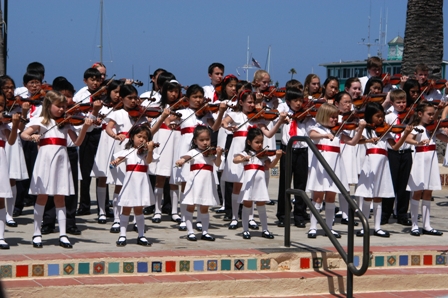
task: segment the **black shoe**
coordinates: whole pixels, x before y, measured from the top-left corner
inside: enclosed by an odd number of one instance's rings
[[[340,223],[346,225],[348,225],[349,220],[347,219],[342,218]],[[358,226],[358,222],[354,222],[354,226]]]
[[[267,204],[266,202],[266,205],[275,205],[275,201],[270,200]]]
[[[110,230],[110,233],[119,233],[120,231],[120,223],[118,222],[114,222]]]
[[[172,211],[171,207],[167,208],[162,208],[161,212],[164,214],[171,215]]]
[[[408,219],[400,219],[396,222],[404,226],[412,226],[412,222]]]
[[[250,219],[248,225],[250,229],[257,230],[259,229],[259,227],[253,219],[251,221]]]
[[[100,216],[99,214],[98,220],[98,224],[106,224],[107,222],[107,216],[105,214],[101,214]]]
[[[106,214],[104,215],[108,218],[114,218],[114,214],[113,210],[108,209],[107,211],[106,209]]]
[[[5,244],[0,244],[0,249],[6,249],[4,250],[9,249],[10,249],[9,245],[7,243]],[[3,241],[6,239],[0,239],[0,240],[4,240]]]
[[[17,208],[14,208],[13,215],[13,217],[17,217],[21,215],[22,214],[22,210]]]
[[[202,230],[202,223],[201,222],[197,222],[196,225],[196,230],[201,232]]]
[[[299,228],[306,228],[306,226],[305,222],[301,221],[295,221],[295,226]]]
[[[266,230],[262,232],[262,237],[265,238],[270,239],[274,239],[274,235],[270,232],[267,230]]]
[[[232,220],[228,228],[229,229],[233,230],[238,228],[238,221],[236,220]]]
[[[186,231],[187,229],[186,224],[185,222],[181,222],[179,225],[178,230],[181,231]]]
[[[359,237],[363,237],[364,235],[364,231],[362,230],[360,230],[356,232],[356,236]]]
[[[133,227],[133,231],[137,232],[138,234],[138,228],[136,223],[134,223]]]
[[[79,209],[76,211],[76,215],[78,216],[89,215],[91,214],[89,209]]]
[[[32,237],[33,241],[32,242],[34,248],[41,248],[43,247],[42,242],[34,242],[34,239],[38,237],[42,237],[41,238],[43,237],[40,235],[36,235]]]
[[[143,210],[144,215],[149,215],[153,213],[154,213],[154,211],[155,207],[153,206],[148,206],[150,207],[145,207]]]
[[[308,235],[308,238],[312,238],[312,239],[316,238],[317,234],[317,231],[313,229],[311,230],[309,230],[309,231],[307,235]]]
[[[116,242],[116,246],[122,247],[126,246],[127,242],[126,244],[126,237],[124,236],[120,236]]]
[[[441,236],[443,235],[443,232],[441,232],[435,229],[430,229],[432,230],[428,231],[424,229],[422,229],[422,234],[426,235]]]
[[[412,230],[410,234],[410,235],[419,237],[420,235],[420,231],[418,230]]]
[[[279,220],[277,223],[277,226],[280,227],[285,227],[285,224],[283,220]]]
[[[81,231],[75,226],[76,227],[71,227],[67,229],[67,233],[73,235],[81,235]]]
[[[9,220],[11,221],[7,221],[6,224],[8,227],[16,227],[18,226],[16,222],[13,220]]]
[[[231,221],[232,220],[232,216],[225,215],[223,218],[223,221]]]
[[[242,235],[243,235],[243,239],[251,239],[251,236],[249,231],[244,231]]]
[[[176,213],[172,214],[171,215],[171,219],[172,221],[177,223],[180,224],[181,222],[182,221],[180,216]]]
[[[192,233],[187,235],[187,240],[192,241],[197,241],[197,239],[195,235],[195,234]]]
[[[72,244],[66,242],[62,242],[61,239],[63,237],[67,238],[68,242],[69,241],[68,237],[65,235],[63,235],[59,237],[59,246],[60,246],[64,248],[71,249],[73,247]]]
[[[155,213],[153,218],[151,219],[153,223],[161,223],[161,213]]]
[[[224,209],[218,208],[220,209],[215,210],[215,213],[219,214],[224,213],[225,213],[225,209]]]
[[[386,231],[384,231],[380,229],[381,230],[378,230],[374,231],[374,235],[377,236],[386,238],[390,237],[390,233]]]
[[[215,241],[215,238],[207,233],[208,234],[204,234],[201,236],[201,240],[211,241]]]
[[[41,234],[44,235],[46,235],[54,232],[54,228],[47,226],[42,226],[41,230]]]
[[[337,239],[341,238],[341,235],[337,232],[333,230],[331,230],[332,234],[336,237],[334,238],[339,238]],[[327,236],[327,234],[324,235]]]
[[[139,237],[138,236],[137,243],[138,245],[147,246],[151,246],[151,243],[147,241],[149,240],[145,239],[147,238],[143,236]]]

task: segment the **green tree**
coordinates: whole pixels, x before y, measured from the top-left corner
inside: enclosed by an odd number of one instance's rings
[[[293,68],[292,67],[288,73],[292,74],[291,75],[291,81],[293,78],[294,74],[297,74],[296,70]]]

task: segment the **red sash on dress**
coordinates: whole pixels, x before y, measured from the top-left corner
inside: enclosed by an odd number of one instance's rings
[[[387,150],[380,148],[369,148],[371,149],[367,149],[366,152],[367,155],[372,154],[379,154],[383,155],[388,156],[388,154]]]
[[[434,144],[426,146],[416,146],[416,151],[417,153],[422,152],[435,151],[436,149],[436,145]]]
[[[190,171],[201,170],[206,170],[211,171],[213,170],[213,166],[212,165],[204,164],[194,164],[190,166]]]
[[[67,140],[62,138],[44,138],[39,141],[39,146],[54,145],[65,146],[66,148],[67,144]]]
[[[146,173],[148,169],[148,166],[146,165],[131,164],[126,166],[126,170],[127,172],[131,171],[140,172],[144,172]]]
[[[247,170],[258,170],[265,171],[265,170],[264,166],[255,164],[247,164],[249,165],[245,165],[244,168],[245,172]]]
[[[332,146],[328,145],[324,145],[318,144],[315,146],[320,150],[330,152],[340,153],[340,147]]]

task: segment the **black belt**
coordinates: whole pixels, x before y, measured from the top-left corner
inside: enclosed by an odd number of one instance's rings
[[[292,151],[293,153],[306,152],[308,151],[308,148],[306,147],[304,148],[292,148]]]

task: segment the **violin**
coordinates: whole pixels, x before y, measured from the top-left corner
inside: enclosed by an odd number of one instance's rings
[[[219,111],[219,108],[220,104],[218,103],[212,104],[214,103],[209,103],[207,102],[199,108],[197,112],[195,112],[196,116],[200,118],[204,116],[206,114],[210,112],[211,113],[215,113]]]
[[[142,116],[148,117],[151,118],[156,118],[160,116],[163,112],[163,109],[158,107],[152,107],[146,108],[140,107],[137,109],[129,110],[128,113],[131,118],[138,118]],[[170,114],[176,116],[180,118],[182,116],[181,114],[174,111],[170,111]]]
[[[277,150],[264,150],[260,152],[255,155],[256,157],[260,158],[264,157],[268,157],[275,156]],[[282,154],[285,154],[285,152],[282,152]]]
[[[102,100],[100,101],[105,101],[105,100],[107,96],[107,88],[104,86],[103,86],[91,95],[91,101]]]
[[[208,148],[202,152],[202,153],[204,157],[213,156],[217,154],[217,150],[216,147],[210,147]],[[224,152],[223,153],[227,152],[228,150],[226,149],[222,151]]]
[[[415,109],[411,109],[410,107],[406,107],[404,111],[400,112],[397,113],[397,115],[398,119],[402,122],[406,120],[407,117],[412,117],[415,113]]]
[[[187,108],[189,107],[189,100],[185,97],[180,98],[177,102],[173,103],[170,107],[171,110],[177,110]]]
[[[57,126],[61,127],[66,124],[70,124],[76,126],[84,124],[85,118],[84,116],[74,115],[69,115],[66,117],[62,116],[64,117],[54,118],[54,119],[57,124]]]
[[[353,104],[355,107],[359,109],[363,107],[367,102],[376,102],[380,104],[381,104],[384,102],[387,95],[386,93],[382,93],[378,94],[372,94],[361,96],[360,98],[353,100]]]
[[[148,150],[145,143],[143,144],[142,145],[138,147],[137,152],[138,155],[144,154],[148,154],[147,153]],[[153,144],[154,146],[154,148],[158,148],[160,145],[161,144],[157,142]]]
[[[354,110],[355,111],[351,111],[344,113],[340,114],[342,115],[342,120],[348,122],[350,122],[357,119],[364,119],[365,113],[364,111],[360,111]]]
[[[387,132],[391,132],[397,134],[401,133],[406,129],[407,125],[392,125],[392,126],[387,123],[383,122],[384,123],[380,126],[376,126],[376,127],[370,124],[367,124],[366,128],[367,127],[374,129],[376,134],[379,136],[381,136]]]
[[[302,108],[300,111],[296,112],[292,115],[290,115],[290,118],[299,121],[301,121],[308,117],[316,117],[318,109],[312,106],[312,107],[305,110],[304,112]]]
[[[144,85],[143,82],[142,82],[138,80],[132,80],[131,78],[132,83],[130,84],[136,85],[134,86],[140,87]],[[119,79],[119,81],[126,82],[127,79],[126,78],[123,78]]]
[[[34,106],[41,105],[43,99],[39,99],[23,98],[19,96],[15,96],[14,98],[8,99],[7,100],[6,107],[9,109],[14,106],[20,106],[24,103],[27,102]]]
[[[447,81],[448,80],[444,79],[430,80],[432,79],[426,81],[422,84],[421,85],[421,89],[422,93],[426,88],[426,92],[428,93],[433,90],[442,90],[447,85],[445,85]]]
[[[395,85],[400,84],[402,75],[401,74],[397,74],[391,75],[388,73],[384,73],[381,75],[381,79],[383,83],[383,85],[392,84],[390,85]]]
[[[45,96],[46,96],[47,91],[46,91],[42,89],[41,90],[34,94],[28,98],[30,100],[34,100],[42,102],[43,101]]]
[[[2,117],[0,121],[5,124],[7,123],[11,123],[13,115],[5,111],[2,113]],[[25,123],[29,123],[29,119],[24,118],[21,116],[19,117],[20,121]]]
[[[278,117],[279,117],[280,114],[277,109],[276,111],[275,109],[271,110],[259,109],[257,108],[253,111],[248,113],[247,115],[248,119],[253,120],[262,119],[270,121],[274,120]]]
[[[305,99],[302,105],[302,108],[311,107],[309,106],[314,106],[315,108],[319,108],[322,104],[326,103],[326,100],[322,99]]]
[[[347,122],[343,123],[339,123],[332,127],[331,128],[332,133],[336,133],[341,130],[353,130],[357,129],[358,125],[358,123],[352,122]]]
[[[425,127],[428,132],[432,132],[437,129],[440,128],[444,128],[448,127],[448,119],[440,119],[442,120],[434,121],[426,126],[425,124]]]
[[[267,88],[267,90],[259,92],[261,93],[266,97],[271,98],[273,97],[282,98],[285,96],[286,92],[286,87],[284,87],[278,88],[274,86],[271,86]]]
[[[79,112],[86,113],[90,112],[93,107],[93,104],[91,103],[81,103],[77,104],[69,105],[67,111],[66,109],[66,114],[73,114]]]

